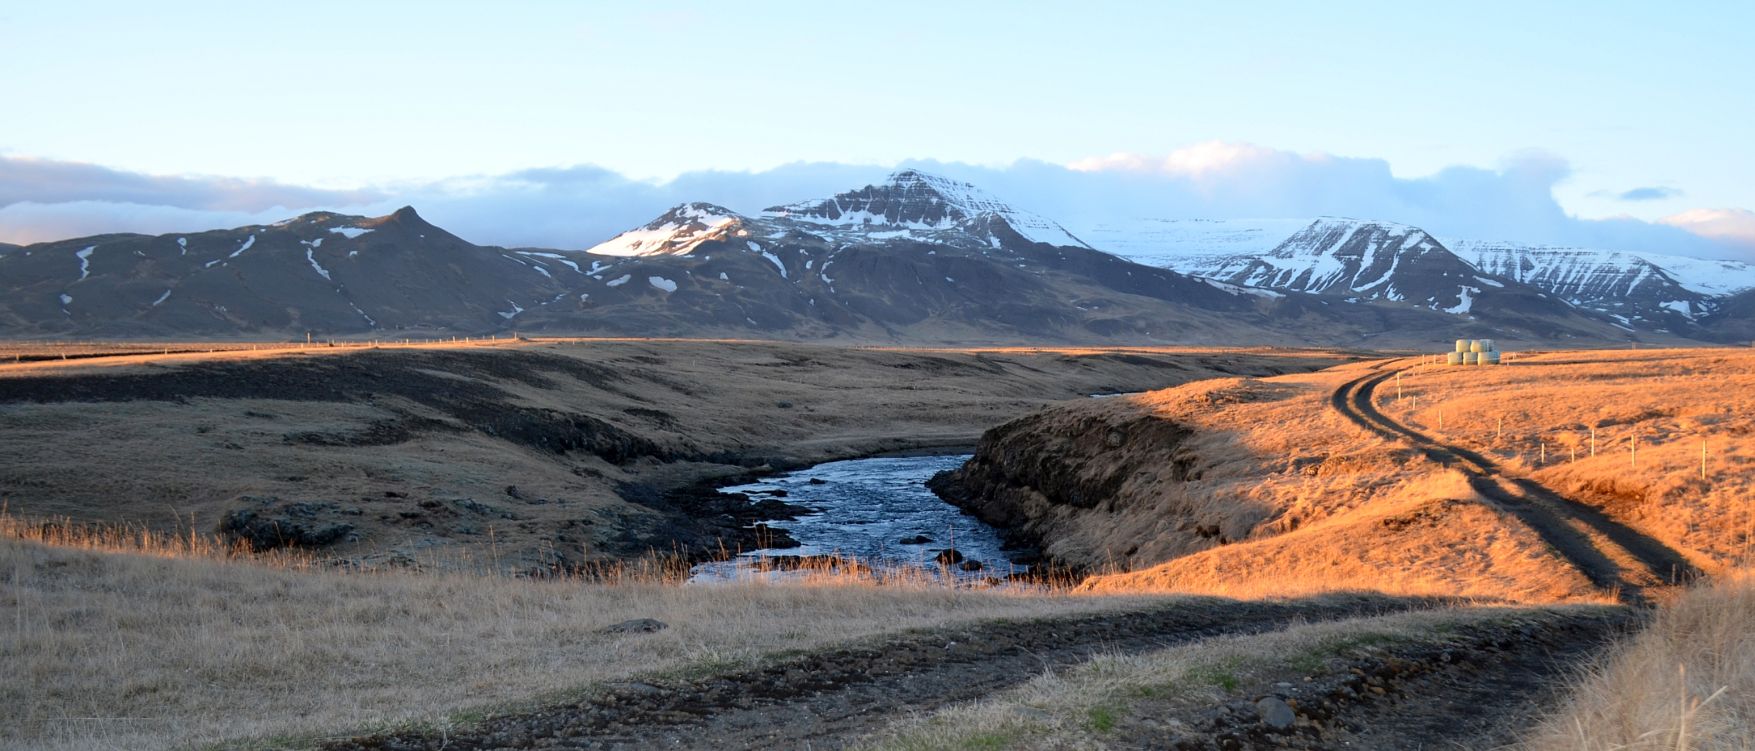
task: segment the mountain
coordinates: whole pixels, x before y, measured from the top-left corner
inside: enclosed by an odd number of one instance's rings
[[[1014,209],[971,185],[911,170],[903,170],[893,174],[886,183],[840,194],[826,200],[805,202],[769,208],[764,213],[773,218],[811,225],[819,231],[867,233],[872,230],[907,233],[909,237],[929,241],[941,231],[968,233],[972,225],[1000,223],[1025,241],[1053,246],[1091,248],[1060,225],[1039,216]]]
[[[589,249],[589,253],[611,256],[679,255],[688,253],[704,241],[723,238],[741,229],[743,218],[727,209],[708,203],[695,202],[677,206],[646,225],[624,232],[609,240]]]
[[[1409,299],[1405,268],[1362,268],[1359,254],[1373,254],[1378,243],[1401,244],[1400,252],[1419,245],[1410,238],[1432,241],[1469,266],[1484,280],[1519,284],[1605,318],[1621,329],[1715,340],[1720,338],[1706,320],[1722,323],[1735,317],[1711,315],[1726,296],[1755,287],[1755,265],[1740,262],[1560,246],[1463,239],[1438,239],[1415,228],[1395,224],[1323,217],[1317,220],[1281,219],[1144,219],[1095,225],[1080,232],[1097,247],[1141,263],[1175,269],[1187,274],[1274,289],[1292,288],[1378,300]],[[1334,248],[1337,254],[1327,258],[1322,243],[1355,226],[1361,231],[1347,238],[1356,248]],[[1438,278],[1460,279],[1464,269],[1440,254]],[[1466,290],[1472,302],[1460,315],[1480,315],[1479,293],[1464,289],[1458,284],[1456,302]],[[1447,311],[1450,297],[1428,289],[1428,307]],[[1498,304],[1485,314],[1490,320],[1505,308]],[[1384,283],[1377,273],[1405,278]],[[1336,286],[1343,276],[1349,284]]]
[[[1175,268],[1184,259],[1200,256],[1236,256],[1265,254],[1278,246],[1287,238],[1310,224],[1310,219],[1166,219],[1139,218],[1131,220],[1101,223],[1084,229],[1079,233],[1095,247],[1142,264]]]
[[[773,207],[751,217],[705,202],[684,204],[590,249],[594,269],[580,287],[581,316],[544,309],[520,320],[525,329],[621,331],[637,328],[656,333],[762,333],[794,336],[924,340],[1128,337],[1144,340],[1222,341],[1233,334],[1262,337],[1249,323],[1266,324],[1259,295],[1222,288],[1163,269],[1141,266],[1092,249],[1054,222],[1010,206],[968,184],[903,169],[885,181],[823,199]]]
[[[1718,342],[1755,345],[1755,288],[1721,298],[1712,312],[1702,317],[1700,323],[1708,338]]]
[[[1466,240],[1450,241],[1449,246],[1481,269],[1535,286],[1574,304],[1612,315],[1627,325],[1686,331],[1712,312],[1724,296],[1755,287],[1755,267],[1735,261],[1717,261],[1653,254],[1639,254],[1584,248]]]
[[[1466,335],[1531,340],[1617,340],[1626,333],[1518,283],[1476,272],[1419,230],[1380,223],[1320,220],[1260,256],[1232,255],[1190,263],[1209,279],[1136,263],[1096,249],[1058,223],[1007,204],[967,184],[905,169],[882,182],[749,215],[708,203],[685,203],[585,251],[477,246],[428,224],[410,207],[376,219],[316,212],[277,224],[181,235],[110,235],[33,245],[0,255],[0,329],[12,336],[251,336],[461,334],[518,331],[597,335],[745,337],[922,343],[1114,341],[1259,344],[1428,343]],[[1470,305],[1491,299],[1490,313]]]
[[[502,326],[520,309],[566,293],[540,257],[473,245],[424,221],[411,207],[375,219],[316,212],[277,224],[177,235],[107,235],[33,245],[0,256],[0,327],[12,335],[201,336],[256,332],[291,335],[402,330],[488,331]]]
[[[1542,337],[1614,337],[1609,327],[1631,328],[1593,312],[1581,310],[1545,291],[1500,274],[1485,271],[1456,254],[1428,233],[1415,227],[1387,222],[1325,217],[1310,222],[1265,252],[1166,256],[1164,262],[1179,272],[1241,286],[1312,294],[1328,298],[1422,308],[1482,322],[1488,326],[1531,331]]]

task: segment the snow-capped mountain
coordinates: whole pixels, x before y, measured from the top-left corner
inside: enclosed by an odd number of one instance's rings
[[[1535,286],[1579,306],[1608,313],[1625,323],[1677,329],[1711,314],[1725,296],[1755,287],[1755,268],[1745,263],[1572,247],[1454,239],[1449,247],[1483,270]]]
[[[744,218],[730,210],[710,203],[696,202],[677,206],[646,225],[623,233],[588,250],[592,254],[615,256],[666,255],[686,254],[704,241],[722,238],[739,229]]]
[[[970,184],[911,170],[894,172],[885,183],[840,194],[828,199],[771,207],[763,212],[768,217],[811,225],[829,231],[902,232],[915,239],[931,240],[937,232],[968,230],[971,223],[996,218],[1027,241],[1057,246],[1087,248],[1091,247],[1053,221],[1009,206]]]
[[[1260,305],[1257,291],[1228,290],[1163,269],[1141,266],[1092,249],[1054,222],[1015,208],[967,184],[905,169],[885,180],[827,198],[773,207],[754,217],[709,204],[686,204],[590,249],[592,267],[579,297],[595,323],[623,327],[638,325],[628,314],[680,330],[708,318],[727,328],[864,331],[864,335],[897,336],[905,329],[1026,333],[1032,330],[1060,338],[1130,335],[1146,338],[1203,336],[1186,330],[1193,321],[1210,315],[1214,331],[1236,325],[1218,318],[1247,316]],[[633,305],[656,294],[638,281],[661,278],[662,308]]]
[[[476,246],[427,223],[409,208],[376,219],[317,213],[272,225],[181,235],[111,235],[32,245],[0,254],[0,330],[16,335],[124,336],[362,334],[401,330],[467,332],[516,331],[662,336],[738,336],[904,342],[1075,342],[1300,343],[1412,342],[1475,335],[1542,340],[1612,340],[1624,332],[1524,285],[1477,271],[1417,229],[1381,223],[1323,219],[1264,253],[1198,257],[1187,263],[1213,278],[1197,278],[1096,250],[1051,220],[1016,209],[966,184],[905,169],[882,183],[747,215],[707,203],[687,203],[586,251]],[[1232,227],[1255,244],[1267,229]]]
[[[710,203],[690,203],[677,206],[646,225],[627,231],[588,250],[591,254],[614,256],[676,255],[689,253],[708,240],[735,238],[781,239],[794,234],[833,243],[878,242],[897,240],[945,244],[978,240],[996,248],[1001,244],[993,230],[997,224],[1029,242],[1066,247],[1090,248],[1061,226],[1042,217],[1014,208],[971,185],[909,169],[892,173],[886,181],[822,199],[769,208],[753,218]]]
[[[1289,237],[1310,224],[1309,218],[1218,219],[1165,219],[1139,218],[1134,220],[1106,222],[1080,229],[1079,236],[1087,239],[1092,246],[1142,264],[1176,268],[1192,257],[1259,255],[1273,250]]]
[[[1230,255],[1187,256],[1170,261],[1171,267],[1189,274],[1244,286],[1342,297],[1353,300],[1407,302],[1455,314],[1467,314],[1484,288],[1504,287],[1503,281],[1482,275],[1476,268],[1458,258],[1423,230],[1400,224],[1325,217],[1309,223],[1267,252]]]
[[[1155,264],[1238,288],[1304,293],[1348,302],[1420,308],[1479,322],[1483,325],[1543,332],[1545,336],[1592,336],[1615,325],[1630,332],[1627,323],[1575,308],[1562,299],[1507,277],[1481,269],[1452,252],[1421,228],[1389,222],[1325,217],[1307,222],[1267,250],[1258,250],[1270,232],[1289,226],[1287,220],[1230,220],[1220,223],[1165,223],[1173,251],[1161,250],[1150,256]],[[1151,247],[1151,236],[1130,235],[1137,247]],[[1243,252],[1224,252],[1226,238]],[[1147,257],[1148,253],[1136,250],[1135,257]]]

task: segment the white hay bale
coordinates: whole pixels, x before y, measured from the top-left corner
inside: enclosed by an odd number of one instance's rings
[[[1480,353],[1473,351],[1462,353],[1463,360],[1463,364],[1468,365],[1473,365],[1478,364]]]
[[[1483,340],[1480,340],[1470,340],[1469,351],[1471,353],[1479,353],[1485,351],[1483,348]]]
[[[1447,365],[1458,365],[1462,364],[1463,356],[1463,352],[1451,352],[1447,354]]]
[[[1495,351],[1485,352],[1480,354],[1480,364],[1487,365],[1496,365],[1501,363],[1501,356],[1499,352]]]
[[[1470,340],[1464,339],[1458,339],[1455,343],[1455,352],[1460,353],[1469,351],[1469,346]]]
[[[1481,340],[1483,347],[1482,352],[1497,352],[1498,350],[1495,339],[1484,339]]]

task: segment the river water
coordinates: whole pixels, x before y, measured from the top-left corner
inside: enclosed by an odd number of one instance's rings
[[[954,548],[967,559],[981,562],[981,569],[970,572],[951,566],[951,573],[959,577],[1002,577],[1026,567],[1012,563],[1002,550],[1002,541],[996,530],[936,497],[923,483],[938,472],[957,468],[971,456],[957,455],[870,458],[832,462],[774,476],[757,483],[725,487],[720,490],[760,498],[783,490],[785,502],[818,510],[797,520],[771,522],[769,526],[786,529],[803,547],[749,551],[731,561],[701,564],[694,569],[692,581],[726,580],[754,574],[755,563],[778,556],[832,555],[853,558],[870,566],[888,569],[913,568],[937,575],[946,569],[935,560],[940,550]],[[923,535],[929,542],[912,541]]]

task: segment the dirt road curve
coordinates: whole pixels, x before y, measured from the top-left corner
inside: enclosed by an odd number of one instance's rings
[[[1616,521],[1595,508],[1562,496],[1532,479],[1508,475],[1497,463],[1475,451],[1442,442],[1387,417],[1374,405],[1375,389],[1397,373],[1387,362],[1379,364],[1372,373],[1345,383],[1330,396],[1333,407],[1351,421],[1386,440],[1410,442],[1432,461],[1465,472],[1474,491],[1533,530],[1559,555],[1583,573],[1594,585],[1617,592],[1627,604],[1646,604],[1644,587],[1649,584],[1672,585],[1685,583],[1701,573],[1679,553],[1655,539]],[[1631,569],[1616,561],[1634,561]]]
[[[1359,597],[1302,603],[1194,599],[1155,610],[1022,622],[994,622],[908,635],[884,642],[814,653],[753,670],[664,685],[628,682],[577,703],[492,718],[477,726],[460,730],[384,735],[333,741],[326,749],[392,751],[523,748],[674,749],[840,748],[898,718],[982,697],[1100,653],[1138,653],[1226,634],[1260,633],[1300,623],[1435,606],[1440,601]]]

